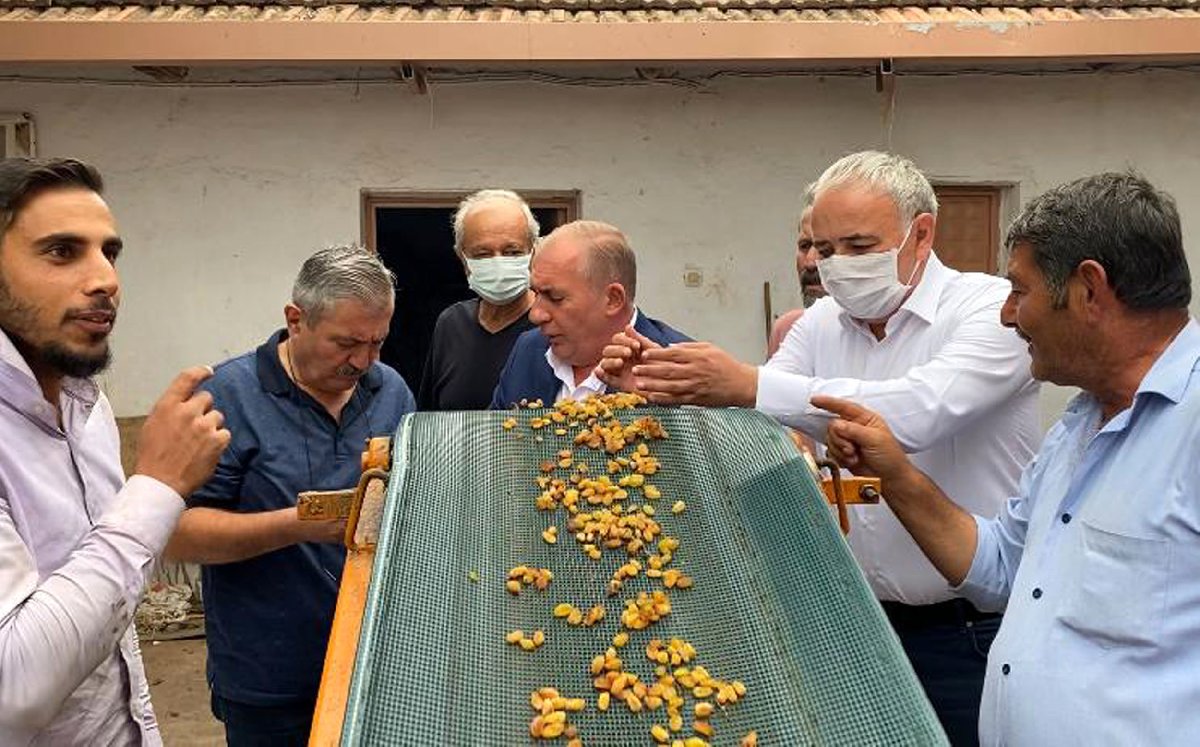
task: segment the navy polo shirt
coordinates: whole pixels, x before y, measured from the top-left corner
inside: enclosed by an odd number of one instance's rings
[[[368,437],[393,435],[403,414],[416,410],[413,395],[398,372],[378,362],[361,378],[338,423],[314,399],[294,385],[280,363],[276,347],[287,335],[281,329],[254,351],[222,363],[201,387],[213,395],[215,407],[224,414],[232,439],[210,481],[188,499],[188,506],[205,506],[240,512],[267,511],[295,506],[299,491],[354,488],[361,474],[361,454]],[[267,706],[299,704],[316,698],[346,550],[340,544],[302,543],[244,561],[203,567],[202,577],[208,651],[208,681],[216,695],[241,703]]]

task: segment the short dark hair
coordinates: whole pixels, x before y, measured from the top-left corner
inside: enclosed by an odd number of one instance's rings
[[[50,189],[77,187],[87,189],[99,194],[103,192],[103,182],[101,174],[92,166],[76,159],[50,159],[6,158],[0,160],[0,237],[6,232],[17,214],[34,196]]]
[[[1128,309],[1148,311],[1187,308],[1191,298],[1190,273],[1184,251],[1180,221],[1175,201],[1135,172],[1109,172],[1087,177],[1051,189],[1027,203],[1008,231],[1005,244],[1010,251],[1017,243],[1030,245],[1035,263],[1044,277],[1056,308],[1065,307],[1067,278],[1087,259],[1102,265],[1116,296]]]

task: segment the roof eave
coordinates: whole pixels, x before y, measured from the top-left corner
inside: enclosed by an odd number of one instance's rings
[[[260,20],[142,21],[114,20],[0,20],[0,63],[112,63],[137,65],[376,63],[411,60],[433,65],[622,62],[645,64],[680,63],[748,63],[858,62],[883,58],[924,62],[978,61],[983,63],[1039,60],[1120,62],[1200,59],[1200,15],[1165,17],[1035,19],[1023,23],[1004,20],[956,21],[883,20],[875,22],[848,21],[694,20],[683,22],[552,22],[544,20],[394,21],[385,22]]]

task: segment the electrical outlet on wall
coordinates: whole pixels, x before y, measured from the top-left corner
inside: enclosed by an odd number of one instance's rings
[[[693,265],[684,265],[683,278],[684,286],[692,288],[700,287],[703,283],[703,272],[701,268]]]

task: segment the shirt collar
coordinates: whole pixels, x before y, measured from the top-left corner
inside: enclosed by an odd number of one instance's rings
[[[569,389],[574,390],[580,387],[589,386],[589,380],[594,379],[599,382],[594,373],[589,374],[589,378],[577,385],[575,383],[573,366],[559,358],[553,351],[553,347],[547,347],[545,358],[558,380],[569,387]],[[631,317],[626,326],[636,326],[639,319],[639,312],[635,305]]]
[[[946,285],[956,272],[941,263],[935,252],[931,250],[922,276],[912,292],[899,309],[908,311],[929,323],[934,321],[942,294]]]
[[[259,346],[256,351],[256,370],[260,383],[265,391],[277,395],[288,395],[293,385],[279,358],[278,347],[287,337],[287,329],[280,329],[271,335],[266,342]],[[378,364],[373,364],[358,382],[373,394],[382,386],[383,378]]]
[[[1177,404],[1182,400],[1191,381],[1192,373],[1200,362],[1200,325],[1193,319],[1189,319],[1188,323],[1179,331],[1173,340],[1156,360],[1141,382],[1134,396],[1132,406],[1105,425],[1104,430],[1120,430],[1128,420],[1129,412],[1139,406],[1139,402],[1147,399],[1141,395],[1157,394]],[[1073,429],[1083,420],[1094,416],[1100,409],[1099,402],[1091,392],[1083,391],[1070,400],[1062,417],[1063,424]]]
[[[5,331],[0,330],[0,370],[3,374],[3,378],[14,384],[13,388],[5,387],[4,395],[27,412],[38,412],[45,403],[44,395],[30,366]],[[62,381],[62,394],[79,401],[87,412],[98,401],[100,390],[96,383],[89,378],[64,377]]]
[[[1135,395],[1135,402],[1142,393],[1156,393],[1176,403],[1181,401],[1191,381],[1191,375],[1200,360],[1200,328],[1195,319],[1189,318],[1188,322],[1176,335],[1172,341],[1154,363],[1141,382]]]

